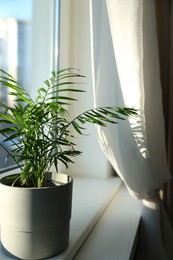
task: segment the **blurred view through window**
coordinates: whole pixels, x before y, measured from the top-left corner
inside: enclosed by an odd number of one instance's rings
[[[12,75],[24,86],[29,87],[30,81],[31,54],[32,18],[32,0],[0,0],[0,68],[6,71]],[[13,165],[14,163],[10,157],[5,161],[6,153],[4,149],[0,146],[0,169]],[[7,91],[4,87],[0,85],[0,101],[10,104],[14,101],[9,98]],[[4,140],[0,137],[0,143]],[[6,145],[10,146],[10,143]]]

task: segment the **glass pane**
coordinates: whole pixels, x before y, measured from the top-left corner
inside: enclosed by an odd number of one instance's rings
[[[32,0],[0,0],[0,68],[6,71],[12,75],[24,86],[28,87],[30,83],[30,72],[29,74],[31,63],[31,50],[32,22]],[[14,163],[9,156],[5,163],[6,154],[5,150],[0,146],[0,169],[10,166]],[[4,87],[0,85],[0,101],[5,103],[12,104],[14,99],[9,98],[7,91]],[[2,137],[0,137],[0,142],[4,141]],[[10,146],[10,143],[6,144],[6,145]]]

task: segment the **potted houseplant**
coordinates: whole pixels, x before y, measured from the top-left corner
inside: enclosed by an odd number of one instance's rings
[[[70,125],[79,134],[83,133],[83,125],[87,122],[98,125],[105,126],[109,123],[117,123],[117,120],[125,119],[125,117],[138,114],[134,108],[107,107],[103,107],[87,110],[70,121],[67,107],[77,99],[64,94],[84,91],[76,88],[76,80],[84,77],[72,69],[64,69],[52,73],[51,79],[45,81],[45,87],[39,88],[37,97],[34,101],[23,87],[10,75],[1,69],[0,83],[9,89],[9,95],[15,96],[15,103],[11,106],[0,102],[0,133],[5,140],[0,144],[12,158],[15,162],[19,169],[19,174],[15,174],[1,178],[0,182],[1,202],[1,239],[2,245],[9,253],[22,259],[40,259],[55,255],[66,249],[69,241],[69,226],[71,214],[72,177],[58,173],[58,166],[59,162],[63,163],[67,168],[69,163],[73,163],[73,158],[81,154],[75,145],[73,136],[69,129]],[[56,180],[51,179],[50,167],[54,164],[57,174]],[[4,144],[7,142],[11,142],[9,149]]]

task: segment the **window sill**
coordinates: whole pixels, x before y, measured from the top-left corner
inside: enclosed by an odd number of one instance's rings
[[[131,254],[140,219],[141,207],[141,203],[137,200],[133,199],[128,193],[122,182],[119,178],[112,177],[106,180],[100,179],[78,178],[74,178],[72,218],[71,220],[70,239],[69,246],[66,251],[59,255],[48,259],[64,260],[79,259],[88,259],[92,260],[99,259],[129,259]],[[7,260],[13,259],[12,257],[6,256],[0,248],[0,259]]]
[[[133,259],[136,243],[137,237],[137,233],[140,221],[141,213],[141,202],[131,197],[126,188],[123,184],[118,191],[113,197],[110,203],[96,224],[94,228],[74,258],[76,260],[92,260],[99,259],[106,260],[104,259],[117,260],[122,260]]]

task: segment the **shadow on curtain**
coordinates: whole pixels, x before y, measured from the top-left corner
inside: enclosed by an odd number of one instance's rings
[[[163,109],[165,121],[166,141],[167,149],[167,153],[169,168],[173,175],[173,119],[172,115],[173,107],[173,47],[172,49],[173,43],[173,1],[169,0],[161,1],[163,0],[156,0],[157,30],[158,35],[159,51],[160,67],[161,81],[163,97]],[[173,206],[172,202],[173,194],[173,180],[171,180],[164,186],[164,198],[167,210],[173,226]]]

